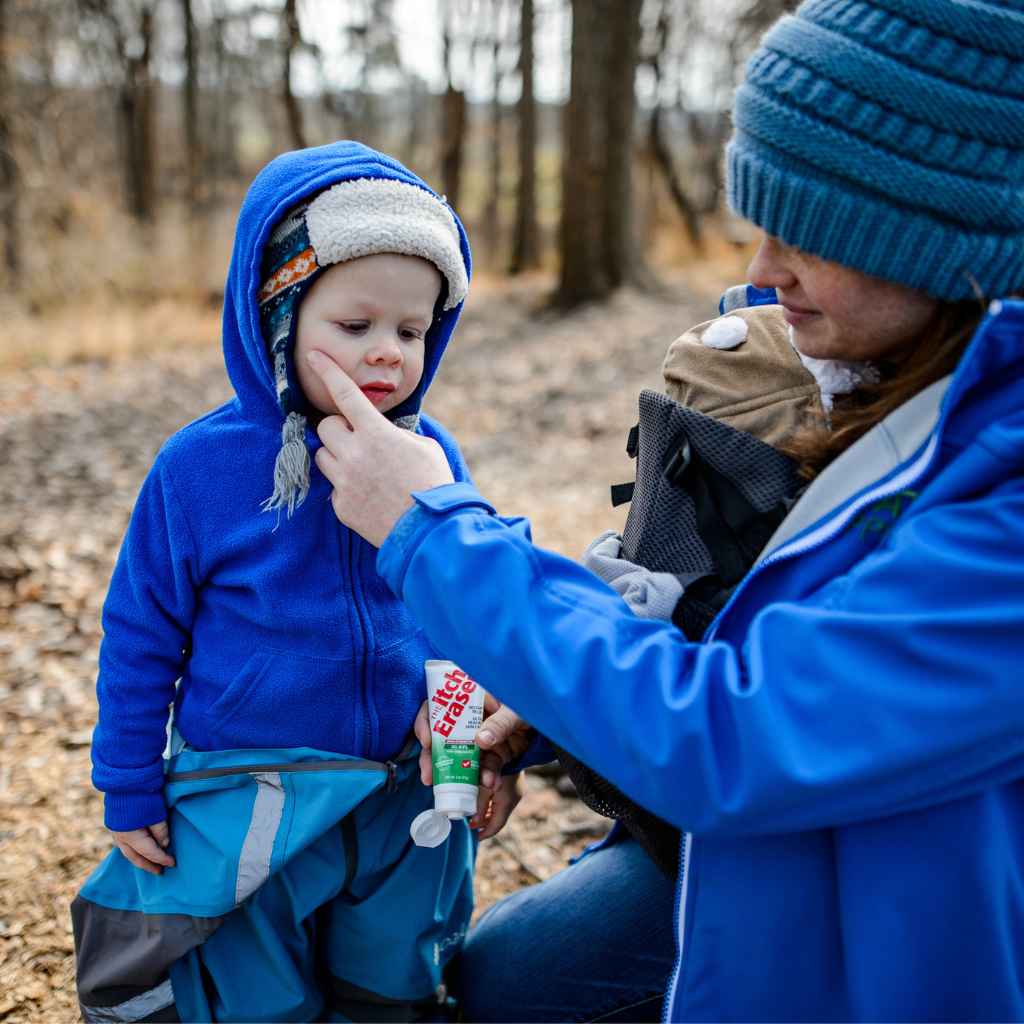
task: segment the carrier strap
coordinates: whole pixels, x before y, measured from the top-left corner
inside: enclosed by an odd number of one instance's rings
[[[712,557],[715,573],[726,587],[734,586],[747,572],[750,563],[744,551],[753,535],[775,527],[765,525],[765,514],[758,511],[736,486],[701,457],[686,438],[670,460],[665,470],[668,481],[686,491],[693,499],[697,531]]]
[[[630,429],[627,439],[626,452],[631,459],[637,458],[639,443],[639,422]]]
[[[624,483],[611,485],[611,503],[614,508],[631,502],[635,491],[635,481],[632,481]]]

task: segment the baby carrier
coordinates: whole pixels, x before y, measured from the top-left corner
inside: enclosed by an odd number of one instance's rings
[[[631,502],[622,540],[621,557],[648,570],[675,574],[684,588],[671,619],[689,640],[699,640],[791,507],[800,485],[794,461],[757,438],[647,389],[639,398],[639,422],[630,432],[626,451],[638,463],[635,483],[612,486],[612,505]],[[606,780],[559,747],[558,758],[585,803],[600,814],[620,821],[669,877],[677,875],[680,831],[636,804]]]

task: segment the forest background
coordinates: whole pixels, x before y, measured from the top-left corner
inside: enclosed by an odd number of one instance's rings
[[[623,511],[610,508],[607,486],[633,476],[623,445],[642,386],[661,388],[660,363],[670,341],[688,326],[715,316],[719,291],[742,280],[753,236],[722,205],[722,158],[734,86],[761,31],[795,3],[788,0],[0,0],[0,847],[0,1021],[76,1020],[69,904],[79,884],[109,847],[88,773],[100,607],[135,494],[157,448],[169,434],[230,394],[219,351],[219,315],[237,208],[256,170],[280,151],[349,136],[396,155],[447,197],[465,222],[474,251],[474,278],[464,317],[426,406],[459,438],[479,487],[507,514],[529,514],[537,542],[575,558],[598,531],[622,525]],[[480,849],[479,907],[548,876],[607,828],[557,775],[535,775],[507,829]]]

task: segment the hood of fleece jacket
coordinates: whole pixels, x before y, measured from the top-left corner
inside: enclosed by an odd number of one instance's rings
[[[258,300],[263,250],[272,231],[294,206],[339,182],[363,179],[385,179],[409,184],[437,196],[422,180],[394,159],[354,141],[340,141],[326,145],[282,154],[265,166],[253,180],[240,210],[225,292],[222,331],[225,365],[244,416],[280,430],[284,416],[278,404],[274,371],[261,328]],[[461,303],[437,315],[426,335],[424,369],[418,388],[397,409],[389,411],[389,419],[418,413],[426,390],[432,381],[462,309]],[[453,210],[467,279],[471,270],[471,258],[467,235]]]

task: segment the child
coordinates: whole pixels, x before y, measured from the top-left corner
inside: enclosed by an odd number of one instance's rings
[[[85,1020],[300,1020],[339,1014],[354,1019],[420,1019],[445,998],[440,975],[469,924],[474,845],[462,821],[441,850],[411,845],[408,824],[432,802],[405,742],[424,693],[424,661],[437,653],[375,573],[375,549],[338,523],[330,506],[330,486],[310,462],[316,420],[333,410],[329,396],[307,366],[305,353],[320,349],[347,370],[384,416],[441,443],[457,480],[468,477],[455,441],[420,409],[466,297],[471,258],[465,233],[448,205],[399,163],[354,142],[341,142],[279,156],[256,176],[240,212],[225,301],[222,346],[236,398],[184,428],[165,444],[143,486],[120,553],[104,609],[92,778],[105,795],[105,822],[119,848],[86,884],[74,906],[79,993]],[[174,717],[169,762],[163,760],[170,705]]]

